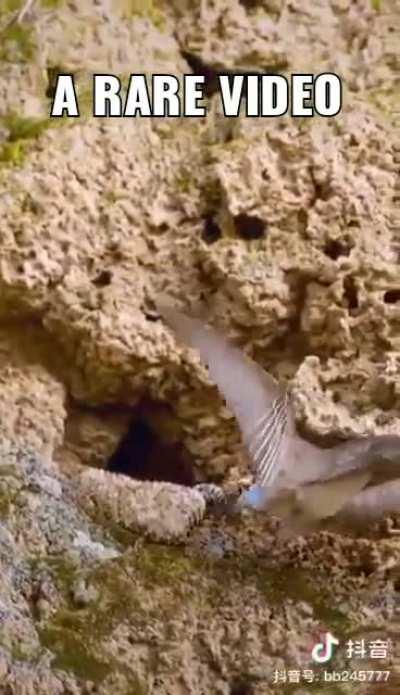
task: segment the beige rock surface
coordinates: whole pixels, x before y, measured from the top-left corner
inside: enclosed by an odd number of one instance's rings
[[[395,538],[344,539],[323,534],[276,549],[267,521],[246,518],[238,528],[207,519],[190,531],[192,519],[205,513],[195,491],[156,483],[140,483],[92,469],[82,471],[81,464],[102,466],[127,428],[134,404],[144,395],[170,402],[199,475],[233,482],[247,473],[234,423],[194,355],[177,346],[171,333],[155,318],[153,300],[163,292],[189,312],[203,302],[209,317],[263,365],[293,386],[298,422],[308,436],[332,439],[358,434],[400,432],[400,280],[399,147],[397,126],[400,10],[397,1],[339,0],[283,3],[279,0],[229,1],[85,0],[81,2],[37,0],[21,24],[10,22],[19,0],[6,0],[0,9],[0,405],[2,441],[32,447],[68,472],[84,507],[125,534],[127,528],[183,544],[187,549],[144,545],[138,562],[131,548],[116,569],[109,560],[93,581],[100,593],[99,611],[70,609],[68,595],[50,600],[57,614],[40,639],[36,615],[28,616],[22,584],[8,585],[1,594],[16,597],[14,609],[22,615],[20,627],[11,614],[1,641],[10,692],[71,692],[184,694],[265,695],[272,669],[305,665],[310,635],[329,627],[344,636],[372,629],[398,636],[398,544]],[[180,74],[190,72],[190,53],[214,68],[273,70],[287,73],[332,70],[344,79],[344,109],[336,119],[224,119],[216,95],[210,99],[208,119],[94,119],[90,117],[90,77],[93,72],[119,74],[123,82],[131,72]],[[74,72],[82,118],[52,122],[48,118],[53,73]],[[0,489],[8,531],[17,543],[21,518],[6,513],[14,483],[6,476]],[[45,555],[52,553],[34,526],[24,541],[25,560],[30,562],[38,542]],[[48,482],[27,496],[34,513],[55,485]],[[39,661],[41,646],[50,650],[39,669],[23,661],[34,652]],[[98,634],[97,647],[88,657],[81,634]],[[29,647],[23,655],[12,651],[20,633]],[[323,592],[334,580],[334,597]],[[360,684],[360,694],[375,691]]]
[[[15,327],[0,328],[0,428],[2,441],[12,441],[16,438],[28,447],[34,449],[50,462],[57,447],[61,445],[64,439],[64,428],[66,413],[65,404],[66,392],[61,382],[42,365],[34,361],[32,352],[29,359],[19,343],[22,334],[17,330],[14,334]],[[30,334],[27,326],[25,337]]]

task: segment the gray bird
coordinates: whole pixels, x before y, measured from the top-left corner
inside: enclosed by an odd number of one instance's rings
[[[322,520],[336,518],[361,522],[376,519],[387,513],[400,511],[400,480],[395,480],[400,473],[400,435],[369,436],[351,440],[329,449],[323,449],[303,439],[296,430],[294,414],[288,391],[258,365],[216,331],[198,319],[189,317],[163,302],[157,302],[158,311],[180,340],[199,352],[201,361],[208,367],[209,373],[237,420],[247,450],[255,484],[242,493],[236,503],[235,509],[246,507],[265,511],[281,518],[288,533],[302,533],[317,528]],[[210,489],[210,496],[219,497],[213,485]],[[202,486],[206,494],[208,486]]]

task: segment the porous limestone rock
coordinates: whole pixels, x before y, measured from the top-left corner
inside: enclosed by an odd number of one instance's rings
[[[311,649],[324,631],[331,630],[341,640],[342,652],[335,661],[335,669],[344,669],[343,651],[345,639],[395,638],[398,610],[395,585],[400,559],[397,541],[341,538],[327,533],[292,541],[279,548],[274,542],[273,525],[265,518],[256,523],[248,516],[239,524],[210,518],[181,537],[179,545],[145,542],[140,535],[122,531],[116,515],[101,514],[102,505],[107,508],[105,485],[116,490],[112,476],[97,471],[72,483],[23,447],[0,447],[0,600],[0,689],[17,694],[39,692],[45,695],[68,692],[78,695],[90,693],[125,695],[129,692],[172,695],[182,689],[191,695],[201,692],[228,694],[241,685],[257,695],[271,694],[274,669],[311,669]],[[141,483],[136,490],[136,504],[151,527],[149,485]],[[84,486],[99,502],[98,509],[86,505],[98,522],[92,521],[81,510]],[[391,669],[393,680],[398,672],[398,655],[394,647],[381,665]],[[168,488],[152,485],[165,503]],[[119,519],[124,526],[124,510],[118,509]],[[139,486],[144,492],[142,504],[139,498]],[[102,477],[103,495],[98,494]]]
[[[351,539],[324,533],[277,548],[269,521],[245,517],[239,524],[205,518],[190,531],[192,519],[203,516],[204,504],[195,491],[157,483],[139,483],[97,470],[82,471],[81,462],[103,466],[142,394],[171,403],[182,426],[184,441],[205,476],[236,482],[248,472],[234,422],[194,354],[182,348],[154,313],[154,298],[165,293],[185,311],[201,310],[261,364],[293,386],[296,417],[308,435],[325,439],[368,433],[399,432],[399,301],[398,128],[393,115],[400,108],[396,83],[399,65],[397,0],[246,1],[83,0],[79,2],[37,0],[21,24],[9,23],[18,2],[3,2],[0,11],[0,426],[4,447],[0,469],[1,571],[0,679],[12,693],[189,694],[199,693],[268,695],[274,668],[308,668],[311,647],[326,628],[339,635],[398,634],[399,549],[396,539]],[[91,73],[117,73],[124,82],[131,72],[182,74],[199,58],[211,74],[213,69],[270,70],[286,73],[334,71],[344,79],[343,113],[333,119],[224,119],[216,93],[210,99],[207,119],[91,119]],[[74,73],[82,118],[49,120],[49,99],[57,72]],[[24,451],[28,444],[70,472],[70,481]],[[145,534],[178,544],[156,545],[138,540]],[[400,656],[394,652],[388,665],[396,675]],[[360,685],[360,695],[373,694],[375,684]],[[104,527],[128,545],[104,537]],[[88,521],[82,507],[96,515],[97,525]],[[24,453],[11,453],[17,436]],[[114,408],[118,423],[108,417]]]
[[[64,438],[64,423],[66,415],[65,404],[66,392],[63,384],[40,364],[34,362],[32,350],[27,360],[21,345],[21,333],[14,334],[11,326],[9,329],[0,329],[0,434],[3,442],[16,439],[39,452],[50,462],[56,449],[60,446]],[[34,337],[27,327],[25,337]]]
[[[80,692],[73,678],[65,672],[52,672],[52,654],[45,648],[41,628],[41,619],[45,622],[58,610],[61,599],[60,587],[55,580],[56,575],[67,580],[85,566],[92,567],[103,561],[118,557],[120,553],[110,540],[106,540],[74,504],[70,484],[56,473],[54,466],[50,467],[35,454],[24,449],[24,437],[19,447],[2,440],[0,451],[0,554],[1,580],[0,592],[1,614],[0,639],[1,646],[0,667],[0,691],[16,693],[40,692],[44,695],[65,692],[65,688],[71,688],[70,692]]]
[[[394,354],[399,352],[396,305],[398,244],[392,200],[396,194],[396,143],[386,94],[395,54],[386,30],[389,19],[363,4],[315,3],[306,13],[300,5],[263,4],[219,3],[201,10],[188,4],[155,9],[151,2],[133,8],[131,16],[125,6],[87,1],[78,7],[68,5],[47,10],[37,5],[23,30],[32,29],[35,65],[61,65],[67,71],[76,71],[79,89],[89,89],[88,75],[95,70],[127,75],[135,64],[154,72],[180,73],[189,69],[179,50],[194,51],[208,64],[224,64],[227,68],[270,65],[275,59],[297,70],[302,59],[315,70],[334,69],[346,78],[347,91],[342,113],[336,119],[236,119],[226,143],[225,122],[214,94],[207,120],[164,121],[83,119],[46,129],[18,167],[1,169],[2,252],[0,270],[1,316],[31,316],[42,328],[44,338],[62,355],[56,369],[71,396],[88,405],[115,404],[129,408],[143,391],[173,401],[186,432],[187,444],[209,474],[228,475],[227,454],[235,454],[238,434],[195,359],[188,365],[167,329],[152,319],[152,298],[164,292],[189,310],[205,299],[209,318],[220,324],[267,368],[291,379],[307,353],[340,360],[360,350],[371,363],[382,347]],[[238,219],[242,214],[262,222],[264,238],[242,238]],[[210,242],[204,233],[207,215],[214,218],[222,236]],[[5,112],[18,111],[21,103],[11,91]],[[347,431],[358,431],[357,412],[348,414]],[[21,92],[26,81],[26,66],[10,57],[21,70]],[[292,52],[295,34],[308,50]],[[397,410],[395,402],[385,413],[391,426]],[[36,96],[44,94],[41,81],[36,84]],[[369,22],[374,22],[375,32],[364,33]],[[324,25],[320,41],[310,40]],[[370,369],[366,367],[364,385],[370,381]],[[321,428],[316,420],[309,429]]]

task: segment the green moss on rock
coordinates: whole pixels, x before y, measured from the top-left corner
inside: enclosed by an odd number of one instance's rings
[[[52,667],[74,673],[77,677],[97,683],[101,682],[112,670],[112,666],[96,658],[89,647],[87,641],[84,636],[77,635],[75,631],[68,629],[64,626],[51,626],[39,630],[39,634],[42,645],[50,650],[55,656]]]
[[[34,39],[34,31],[31,26],[24,24],[12,23],[0,31],[0,61],[9,62],[17,61],[25,63],[32,61],[35,55],[36,47]]]
[[[10,113],[0,118],[0,127],[6,130],[7,134],[6,139],[3,143],[0,143],[0,162],[18,166],[23,160],[30,144],[48,128],[53,124],[50,119],[31,118],[20,116],[15,113]]]
[[[10,113],[1,119],[1,123],[9,132],[8,140],[11,142],[38,137],[49,125],[48,119],[40,119],[23,117],[14,113]]]
[[[62,6],[63,2],[63,0],[40,0],[40,3],[43,8],[48,9],[56,9]]]
[[[24,0],[3,0],[1,7],[2,7],[2,12],[5,13],[10,13],[18,11],[22,6],[22,1]]]
[[[154,544],[148,544],[142,548],[140,555],[140,575],[145,584],[149,586],[168,586],[176,582],[188,580],[191,575],[199,569],[193,560],[187,557],[183,553],[182,548],[176,547],[170,547]]]
[[[149,613],[140,609],[140,605],[135,597],[131,581],[126,573],[126,560],[105,562],[94,570],[87,572],[81,572],[59,559],[48,566],[57,578],[57,586],[62,589],[65,600],[64,606],[45,624],[39,627],[38,632],[42,646],[51,651],[54,656],[53,667],[72,673],[78,678],[100,684],[111,672],[119,672],[125,677],[129,687],[135,695],[146,695],[146,691],[136,675],[122,663],[106,654],[101,654],[100,644],[102,640],[107,638],[118,625],[129,618],[137,624],[145,624],[149,618]],[[78,574],[88,576],[88,581],[99,589],[99,600],[79,609],[71,602],[71,587]]]
[[[5,491],[1,489],[0,490],[0,518],[3,519],[7,518],[8,515],[10,510],[11,500],[9,494]]]
[[[158,29],[163,29],[165,22],[163,15],[156,6],[154,0],[117,0],[117,6],[125,18],[129,18],[137,16],[147,17]]]
[[[77,579],[79,574],[79,569],[74,562],[65,556],[56,556],[52,557],[46,556],[42,558],[35,558],[31,563],[32,568],[37,570],[41,567],[45,567],[50,572],[58,589],[65,597],[69,597],[70,591],[73,581]]]
[[[187,556],[183,548],[139,541],[136,546],[114,560],[104,562],[92,569],[77,572],[97,591],[98,599],[78,608],[71,599],[71,586],[77,575],[75,570],[59,562],[51,567],[65,598],[64,605],[40,630],[41,643],[55,655],[54,666],[74,673],[77,677],[100,682],[111,672],[120,672],[130,685],[136,677],[135,673],[123,662],[103,651],[101,647],[121,624],[127,623],[140,632],[152,625],[158,629],[165,625],[164,639],[168,640],[169,625],[183,614],[188,604],[205,619],[215,614],[252,588],[267,605],[282,605],[289,599],[308,602],[313,608],[315,617],[327,625],[341,639],[348,633],[349,627],[346,616],[332,605],[332,597],[323,588],[323,578],[318,582],[305,571],[270,567],[262,558],[243,556],[227,557],[219,561]],[[142,693],[138,680],[136,693]]]

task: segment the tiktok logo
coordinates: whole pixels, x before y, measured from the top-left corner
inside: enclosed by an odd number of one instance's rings
[[[333,654],[333,645],[338,645],[339,642],[330,632],[324,633],[323,641],[315,645],[312,650],[311,654],[313,662],[320,663],[326,663],[332,658]]]

